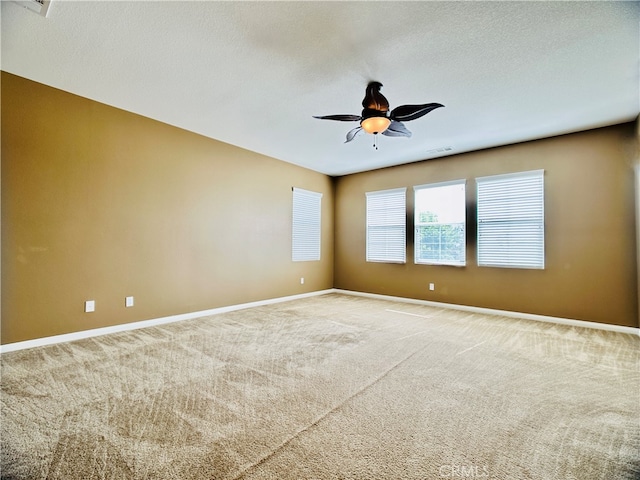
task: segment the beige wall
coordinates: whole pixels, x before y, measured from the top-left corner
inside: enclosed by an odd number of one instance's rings
[[[638,327],[638,293],[634,199],[634,162],[629,159],[630,143],[637,140],[637,130],[630,124],[343,177],[335,179],[32,82],[2,72],[2,344],[335,287],[346,289]],[[467,267],[414,265],[410,234],[406,265],[365,263],[364,223],[365,191],[408,186],[408,220],[411,233],[412,185],[467,178],[468,224]],[[482,268],[475,266],[475,176],[545,168],[546,232],[546,269],[542,271]],[[291,262],[291,187],[295,186],[324,193],[321,262]],[[83,313],[84,300],[96,299],[97,312]],[[134,295],[136,306],[124,308],[124,296]],[[434,292],[427,291],[429,282],[437,284]]]
[[[335,283],[336,288],[591,321],[628,326],[638,326],[638,301],[633,163],[629,157],[629,144],[635,141],[634,124],[618,126],[390,168],[342,177],[336,180]],[[476,266],[475,219],[476,177],[535,169],[545,169],[545,200],[546,268],[542,270],[506,269]],[[413,186],[456,179],[467,179],[467,267],[413,265]],[[365,192],[407,186],[407,212],[409,237],[406,264],[400,265],[365,262]],[[435,292],[428,291],[429,282],[435,283]]]
[[[106,326],[331,288],[333,284],[333,184],[329,177],[32,82],[2,72],[2,344]],[[318,262],[291,262],[291,202],[293,186],[323,193],[322,261]],[[96,313],[83,313],[84,300],[95,299]],[[136,297],[134,308],[123,307],[127,294]]]
[[[636,201],[635,205],[636,209],[636,236],[637,258],[637,273],[638,281],[637,285],[638,311],[638,321],[640,325],[640,117],[636,117],[636,132],[635,143],[633,146],[631,155],[633,160],[633,166],[635,174],[635,185]]]

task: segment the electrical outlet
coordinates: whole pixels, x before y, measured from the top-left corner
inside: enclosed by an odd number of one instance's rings
[[[128,296],[126,297],[125,298],[125,307],[133,307],[134,305],[134,297],[132,296]]]
[[[85,301],[85,305],[84,310],[86,313],[94,312],[95,310],[95,300],[87,300],[89,301]]]
[[[435,289],[435,284],[433,283],[429,283],[429,289],[430,291],[434,291]]]
[[[301,277],[300,280],[300,284],[304,284],[305,280],[304,277]]]

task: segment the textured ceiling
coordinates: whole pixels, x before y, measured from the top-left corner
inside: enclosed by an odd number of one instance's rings
[[[550,136],[633,120],[639,114],[639,2],[234,2],[100,1],[84,2],[53,0],[46,18],[7,0],[2,2],[2,70],[238,146],[331,175],[340,175]],[[312,115],[361,112],[365,86],[372,80],[380,81],[391,108],[401,104],[439,102],[445,106],[405,125],[414,133],[411,139],[380,137],[375,151],[371,135],[362,135],[345,145],[345,133],[358,124],[313,120]]]

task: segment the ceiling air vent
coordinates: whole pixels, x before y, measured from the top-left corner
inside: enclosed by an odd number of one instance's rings
[[[51,0],[15,0],[13,1],[23,7],[35,12],[45,17],[47,16],[47,14]]]
[[[449,146],[445,147],[443,147],[435,149],[430,150],[426,152],[426,153],[430,155],[432,154],[436,154],[449,152],[453,150],[453,147]]]

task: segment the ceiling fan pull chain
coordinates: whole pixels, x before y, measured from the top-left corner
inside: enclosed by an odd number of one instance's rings
[[[373,135],[374,139],[373,147],[377,150],[378,150],[377,143],[377,134],[375,134]]]

